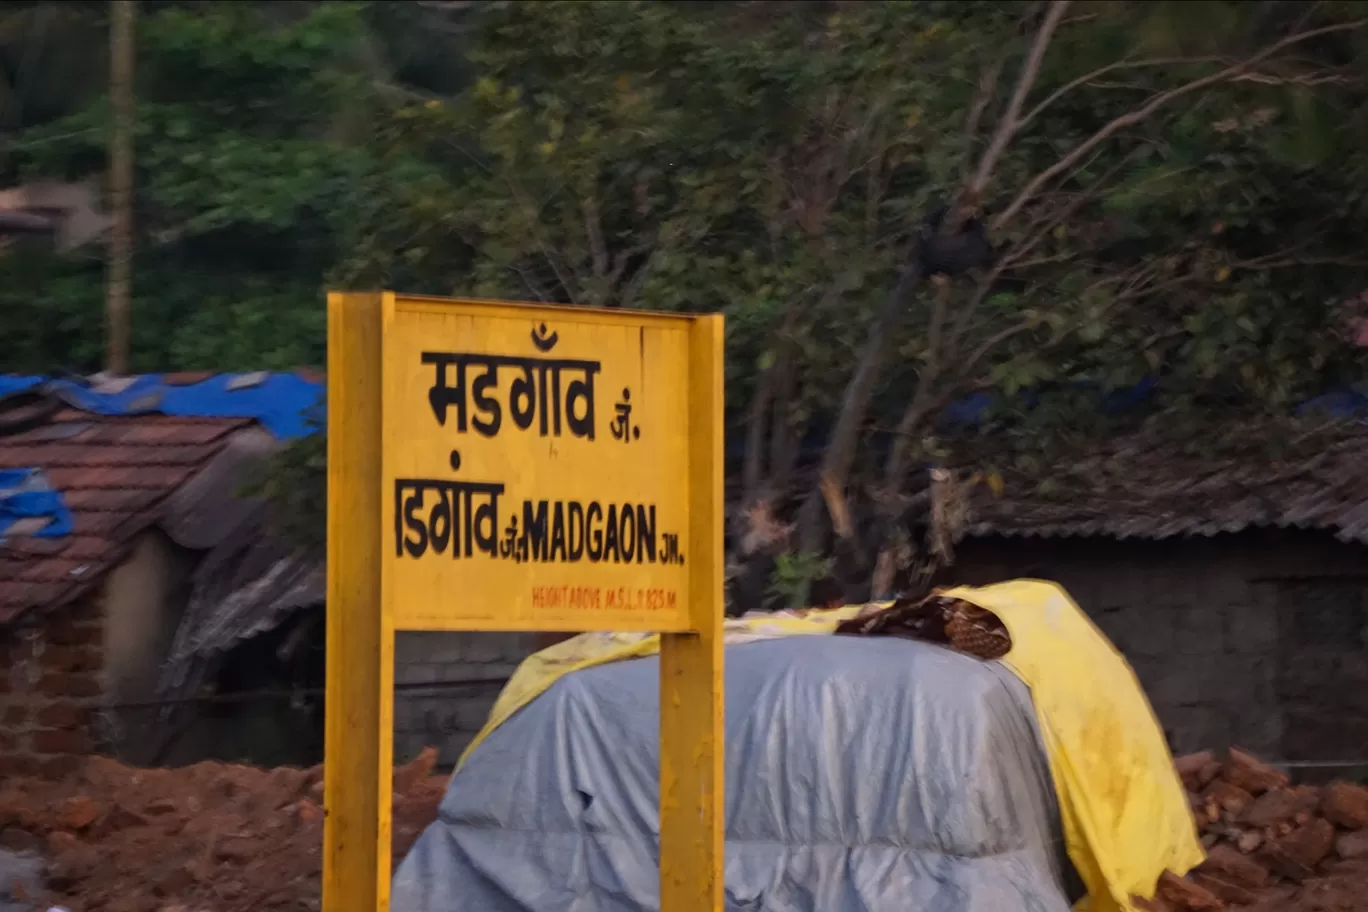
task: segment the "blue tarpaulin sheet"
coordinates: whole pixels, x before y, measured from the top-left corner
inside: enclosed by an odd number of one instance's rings
[[[16,522],[26,519],[48,519],[47,525],[28,534],[38,537],[48,538],[65,536],[71,532],[73,522],[71,513],[58,492],[51,490],[43,473],[36,469],[0,470],[0,540]]]
[[[70,380],[51,381],[50,387],[75,407],[103,415],[162,414],[181,417],[244,418],[257,420],[278,439],[286,440],[306,436],[313,432],[312,413],[322,405],[323,385],[291,373],[221,374],[193,384],[180,385],[165,383],[159,374],[140,375],[119,392],[101,392]],[[0,396],[34,387],[49,380],[39,376],[0,376]]]
[[[107,416],[154,414],[183,417],[254,419],[279,440],[297,439],[314,433],[322,420],[323,385],[291,373],[221,374],[193,384],[166,383],[161,375],[141,375],[115,391],[97,390],[76,381],[38,376],[0,375],[0,397],[43,385],[75,408]],[[40,467],[0,471],[0,539],[20,519],[48,518],[47,525],[29,534],[41,537],[60,537],[71,533],[72,517],[59,492],[50,489]]]
[[[1004,912],[1067,912],[1082,890],[1066,855],[1055,794],[1029,691],[1007,668],[924,643],[898,639],[799,636],[728,647],[725,729],[725,912]],[[589,668],[565,676],[487,736],[453,777],[435,823],[426,830],[394,875],[391,908],[408,912],[643,912],[659,909],[659,658],[652,657]]]

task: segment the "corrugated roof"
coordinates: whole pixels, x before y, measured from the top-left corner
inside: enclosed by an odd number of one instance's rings
[[[124,557],[134,537],[156,521],[161,502],[217,454],[233,431],[252,423],[250,419],[173,417],[162,415],[108,416],[64,408],[41,426],[18,434],[0,436],[0,469],[41,469],[62,497],[74,520],[71,534],[55,538],[14,535],[0,542],[0,625],[8,624],[32,609],[59,607],[82,593]]]
[[[202,472],[168,498],[159,524],[178,544],[206,551],[193,574],[193,589],[162,669],[159,693],[168,700],[183,696],[197,688],[219,658],[239,642],[274,629],[300,610],[324,603],[326,575],[321,554],[302,551],[273,534],[270,505],[259,498],[242,498],[239,494],[275,448],[270,437],[257,427],[234,432],[228,444]]]
[[[1086,453],[1038,455],[1034,466],[1004,470],[1002,496],[994,496],[986,485],[976,485],[970,495],[962,534],[1054,537],[1091,536],[1150,539],[1230,533],[1256,528],[1290,528],[1327,531],[1346,542],[1368,543],[1368,428],[1359,422],[1343,421],[1314,427],[1290,421],[1198,432],[1150,431],[1090,443]],[[1015,460],[1009,443],[989,437],[970,443],[976,457],[959,456],[960,464],[1001,465]]]

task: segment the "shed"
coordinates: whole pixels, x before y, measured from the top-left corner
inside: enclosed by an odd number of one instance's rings
[[[975,583],[1014,577],[1045,577],[1064,584],[1131,662],[1177,752],[1240,744],[1273,759],[1342,771],[1368,764],[1368,524],[1368,428],[1360,421],[1303,417],[1198,428],[1155,425],[1114,437],[1030,452],[1019,442],[988,434],[962,443],[958,456],[979,465],[1004,465],[1001,495],[980,484],[966,493],[956,564],[958,578]]]
[[[266,763],[311,763],[321,759],[325,576],[321,555],[291,547],[271,535],[267,506],[243,491],[283,442],[313,432],[307,414],[322,397],[321,377],[295,374],[182,374],[90,381],[0,376],[0,395],[42,388],[50,399],[0,436],[0,775],[23,772],[64,773],[90,752],[110,753],[132,763],[176,764],[209,758]],[[452,761],[479,727],[504,681],[533,646],[519,635],[405,634],[397,644],[396,756],[402,759],[436,743]]]

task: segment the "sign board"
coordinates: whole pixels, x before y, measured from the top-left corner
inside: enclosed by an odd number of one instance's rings
[[[385,506],[391,546],[385,560],[387,593],[398,628],[480,630],[688,630],[687,535],[689,520],[689,320],[645,314],[611,315],[568,308],[530,309],[469,302],[448,303],[399,298],[387,313],[384,334],[384,478],[393,495]]]
[[[410,297],[387,293],[329,295],[328,663],[325,784],[324,912],[368,912],[389,909],[390,778],[392,773],[393,639],[396,631],[660,631],[661,642],[661,909],[670,912],[722,909],[722,318]]]

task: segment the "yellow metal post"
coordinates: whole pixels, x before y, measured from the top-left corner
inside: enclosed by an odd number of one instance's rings
[[[323,909],[327,912],[373,912],[387,905],[389,872],[389,708],[392,702],[392,634],[386,636],[381,595],[381,380],[382,296],[378,294],[330,294],[328,298],[328,413],[331,419],[328,442],[327,513],[327,699],[325,726],[325,818],[323,869]]]
[[[723,909],[724,871],[724,698],[722,622],[723,590],[723,414],[724,408],[723,317],[699,317],[690,332],[689,452],[690,528],[689,551],[692,633],[663,633],[661,645],[660,762],[660,870],[661,912],[719,912]]]

